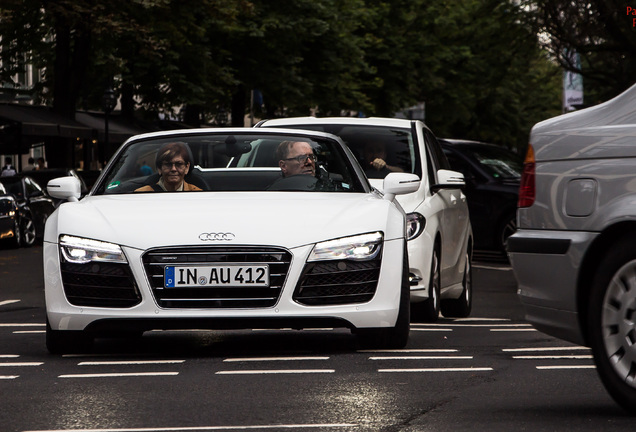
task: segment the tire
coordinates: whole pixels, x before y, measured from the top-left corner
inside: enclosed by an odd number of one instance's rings
[[[443,316],[455,318],[464,318],[469,316],[471,312],[472,306],[473,289],[472,282],[472,272],[471,257],[468,252],[466,255],[466,262],[464,272],[464,277],[462,282],[463,290],[459,298],[455,299],[447,299],[441,300],[441,311]]]
[[[93,338],[81,331],[70,331],[52,330],[47,317],[46,324],[46,346],[48,351],[52,354],[79,353],[86,353],[92,351]]]
[[[431,263],[431,267],[429,283],[429,298],[422,302],[411,304],[411,313],[414,322],[434,323],[438,319],[440,311],[440,301],[441,279],[440,272],[439,251],[436,247],[433,252]]]
[[[636,234],[630,234],[613,245],[601,262],[593,279],[588,308],[588,335],[598,373],[606,389],[616,402],[632,414],[636,414],[636,339],[636,317],[633,312],[636,308],[636,250],[632,247],[636,239]]]
[[[504,221],[505,221],[500,227],[498,231],[498,235],[496,241],[497,246],[503,253],[507,253],[507,242],[508,238],[517,231],[516,216],[517,215],[513,214],[507,217]]]
[[[21,226],[21,230],[22,246],[29,247],[34,245],[36,241],[37,237],[37,232],[35,224],[31,215],[29,214],[22,217],[20,224]]]
[[[398,317],[395,326],[391,328],[356,329],[358,345],[362,348],[385,349],[400,349],[405,347],[408,342],[410,331],[410,291],[409,276],[408,253],[405,246],[403,262],[402,279],[400,290],[400,297]]]
[[[9,246],[13,248],[19,248],[22,242],[22,238],[21,231],[19,223],[16,218],[14,228],[14,237],[10,238],[8,241]]]

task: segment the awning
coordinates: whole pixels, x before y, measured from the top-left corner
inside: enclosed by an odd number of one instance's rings
[[[123,142],[132,136],[143,133],[151,132],[152,130],[146,129],[126,123],[118,116],[109,115],[109,133],[108,140],[112,143],[121,143]],[[105,141],[105,117],[104,113],[90,112],[76,112],[75,118],[77,122],[98,132],[98,137],[99,141]]]
[[[13,104],[0,104],[0,118],[19,123],[21,126],[21,134],[24,136],[38,136],[74,138],[92,138],[93,134],[93,130],[77,122],[54,113],[48,107],[42,106],[21,105]]]

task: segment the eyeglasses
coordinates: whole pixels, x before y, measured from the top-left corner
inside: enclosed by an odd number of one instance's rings
[[[301,155],[296,157],[283,159],[289,161],[294,160],[301,164],[305,163],[308,160],[315,163],[317,161],[317,157],[313,154],[304,154],[306,155]]]
[[[162,166],[164,169],[168,169],[172,168],[173,165],[179,170],[183,169],[187,164],[184,162],[178,161],[180,162],[162,162]]]

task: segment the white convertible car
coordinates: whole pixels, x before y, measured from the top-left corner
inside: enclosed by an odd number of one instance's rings
[[[352,153],[336,135],[301,130],[236,128],[184,130],[140,135],[129,139],[115,154],[91,192],[80,200],[80,183],[73,177],[53,179],[46,187],[52,196],[66,200],[47,221],[43,248],[47,321],[46,338],[48,351],[57,353],[89,349],[95,338],[139,333],[155,329],[208,329],[349,327],[366,346],[404,347],[409,335],[409,281],[405,214],[394,196],[417,191],[421,182],[417,175],[397,172],[385,177],[382,194],[372,188]],[[247,167],[237,161],[261,157],[260,163]]]

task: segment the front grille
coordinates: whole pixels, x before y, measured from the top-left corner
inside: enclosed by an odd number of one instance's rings
[[[61,261],[61,273],[64,290],[67,299],[71,304],[76,306],[125,308],[134,306],[140,303],[141,299],[140,293],[128,265],[119,263],[94,263],[78,264]]]
[[[283,249],[263,247],[202,247],[198,248],[188,248],[160,249],[150,251],[143,256],[143,261],[145,269],[153,294],[158,305],[164,308],[264,308],[274,306],[277,302],[283,287],[291,261],[291,253]],[[164,270],[166,266],[171,265],[204,266],[214,264],[241,264],[268,265],[269,269],[270,281],[269,287],[218,287],[200,286],[188,288],[165,288],[164,283]]]
[[[381,264],[380,253],[377,258],[367,261],[355,261],[345,260],[310,263],[306,265],[293,296],[294,300],[301,304],[313,306],[318,305],[334,305],[369,302],[376,292]]]

